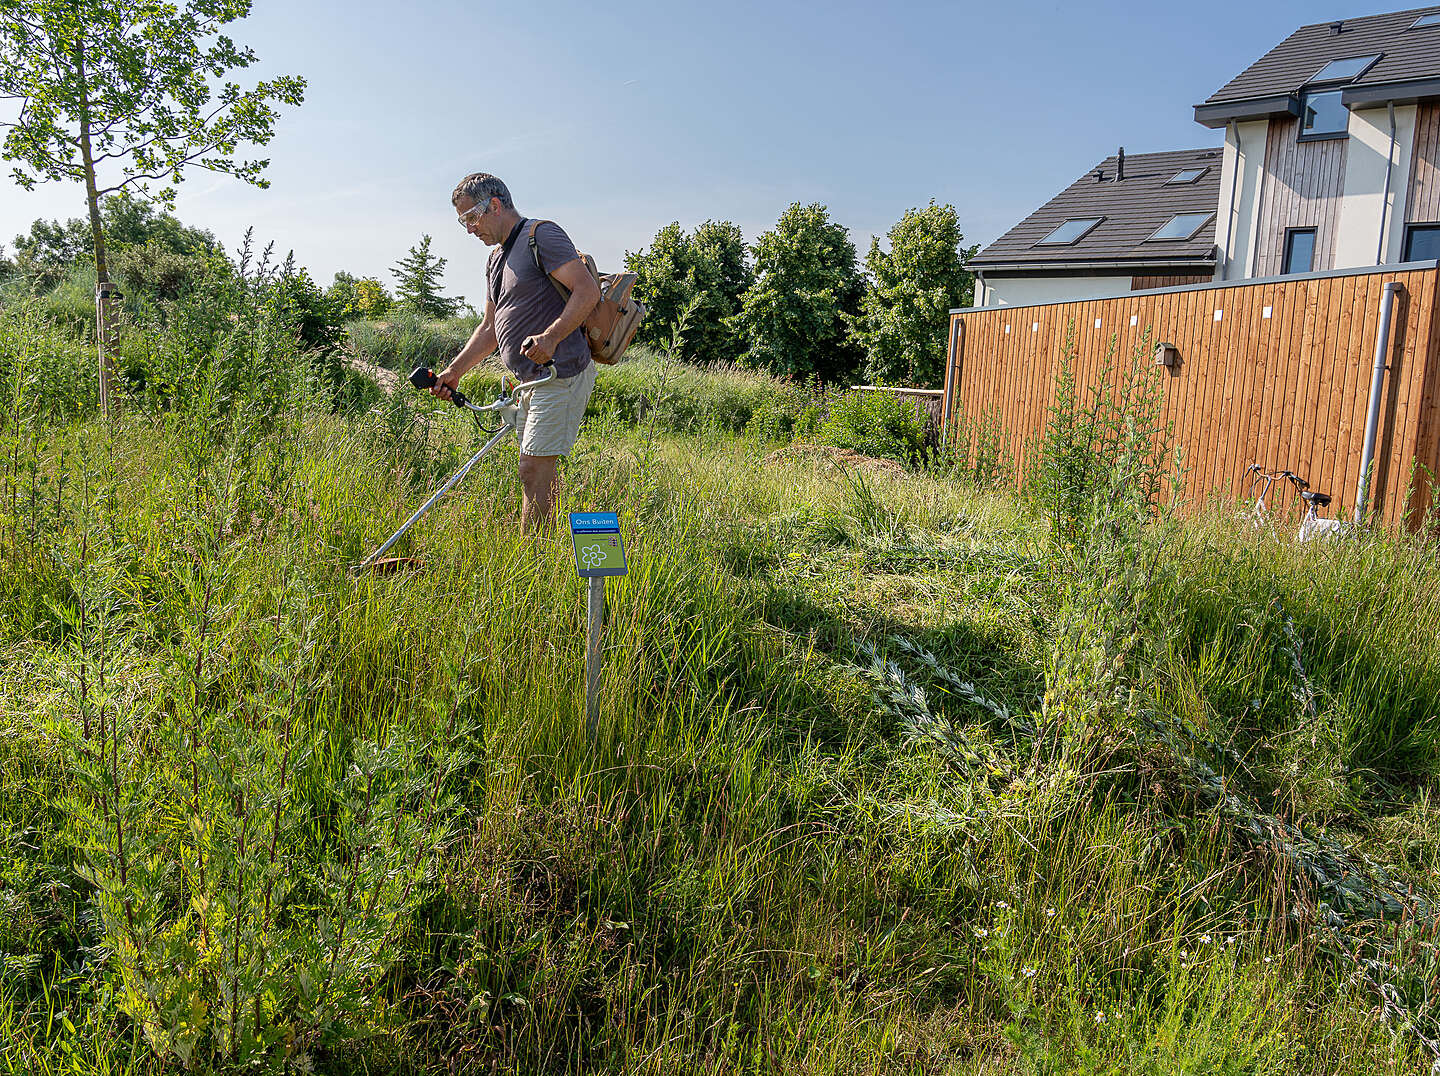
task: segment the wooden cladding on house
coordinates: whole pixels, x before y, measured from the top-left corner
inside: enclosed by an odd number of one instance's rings
[[[1406,222],[1440,223],[1440,102],[1430,101],[1418,105],[1406,218]]]
[[[1134,353],[1150,369],[1154,348],[1162,340],[1178,348],[1179,363],[1155,372],[1164,378],[1165,420],[1172,423],[1186,471],[1182,496],[1193,505],[1213,496],[1236,497],[1246,494],[1248,464],[1293,471],[1334,497],[1333,516],[1354,512],[1384,283],[1397,280],[1401,287],[1394,309],[1373,486],[1374,508],[1386,522],[1415,524],[1429,506],[1428,485],[1408,493],[1414,461],[1439,471],[1440,318],[1435,317],[1440,271],[1378,271],[1217,286],[1030,307],[1008,307],[953,314],[944,408],[949,435],[965,436],[983,416],[996,420],[1007,431],[1020,482],[1031,467],[1053,398],[1056,376],[1067,351],[1080,387],[1099,379],[1108,355],[1115,355],[1113,376],[1119,379]]]
[[[1207,283],[1213,279],[1214,273],[1192,274],[1171,274],[1139,275],[1132,276],[1131,287],[1132,291],[1157,289]]]
[[[1280,274],[1283,268],[1286,229],[1294,228],[1316,228],[1313,271],[1332,268],[1335,235],[1340,212],[1348,138],[1298,141],[1299,117],[1271,120],[1268,129],[1254,266],[1251,275],[1258,277]]]

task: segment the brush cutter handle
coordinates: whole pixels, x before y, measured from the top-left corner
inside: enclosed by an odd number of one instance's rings
[[[414,369],[409,376],[409,382],[418,390],[425,390],[432,389],[437,383],[437,376],[430,367],[420,366]],[[466,396],[457,388],[451,390],[450,400],[457,407],[464,408],[468,406],[469,402]]]

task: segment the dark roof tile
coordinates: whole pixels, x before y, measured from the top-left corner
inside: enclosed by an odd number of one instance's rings
[[[1023,264],[1028,268],[1063,267],[1068,263],[1119,261],[1135,267],[1214,264],[1215,222],[1207,223],[1193,239],[1185,241],[1147,241],[1148,237],[1178,213],[1216,212],[1222,157],[1221,149],[1194,149],[1161,153],[1126,155],[1124,181],[1117,181],[1118,154],[1110,156],[978,254],[970,263],[976,267]],[[1078,242],[1067,246],[1035,246],[1038,241],[1067,219],[1097,217],[1105,218]],[[1186,168],[1207,168],[1204,174],[1194,183],[1167,185],[1167,181]],[[1103,181],[1096,179],[1097,171],[1103,173]]]
[[[1345,88],[1440,79],[1440,26],[1409,29],[1422,14],[1440,14],[1439,6],[1302,26],[1208,98],[1199,108],[1295,93],[1307,84],[1331,60],[1380,54],[1380,59],[1355,79],[1342,84]],[[1342,29],[1337,34],[1333,28],[1337,21]]]

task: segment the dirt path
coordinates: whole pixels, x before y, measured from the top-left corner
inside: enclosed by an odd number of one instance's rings
[[[346,364],[375,381],[388,394],[393,394],[400,384],[400,376],[397,372],[375,365],[357,357],[353,354],[346,354]]]

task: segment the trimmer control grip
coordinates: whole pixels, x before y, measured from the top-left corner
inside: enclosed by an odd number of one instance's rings
[[[420,366],[413,369],[407,380],[418,390],[425,390],[432,389],[437,383],[437,376],[430,367]],[[462,408],[468,406],[468,399],[457,389],[452,389],[450,400],[456,406]]]

